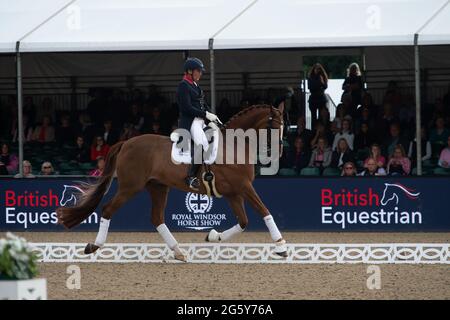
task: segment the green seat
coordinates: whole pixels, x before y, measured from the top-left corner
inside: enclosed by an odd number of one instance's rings
[[[79,168],[83,170],[91,170],[95,168],[95,165],[89,162],[85,162],[87,163],[79,163]]]
[[[427,168],[435,168],[437,165],[437,161],[435,160],[429,159],[427,160],[426,160],[422,162],[422,166]]]
[[[433,169],[432,168],[430,169],[431,168],[422,167],[422,175],[431,175],[433,173]],[[411,174],[413,175],[417,175],[417,167],[414,167],[412,170]]]
[[[297,171],[295,169],[289,168],[281,168],[278,173],[278,175],[283,176],[297,176]]]
[[[315,167],[306,167],[301,170],[300,175],[305,176],[318,176],[320,175],[320,171],[319,168]]]
[[[71,170],[69,171],[65,171],[64,174],[71,175],[86,175],[88,174],[83,171],[79,170]]]
[[[439,167],[438,167],[434,169],[433,172],[436,175],[450,175],[450,169]]]
[[[60,169],[64,171],[72,170],[76,170],[78,168],[78,164],[77,163],[67,162],[63,162],[59,164]]]
[[[323,172],[323,176],[340,176],[341,174],[341,170],[337,168],[333,168],[327,167],[329,168],[325,168]]]

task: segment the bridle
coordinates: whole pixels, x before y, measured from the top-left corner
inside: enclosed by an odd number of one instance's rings
[[[283,126],[284,122],[283,120],[283,116],[281,113],[281,120],[276,119],[275,108],[271,107],[270,111],[270,115],[268,119],[267,129],[269,134],[268,135],[268,142],[267,151],[270,152],[271,150],[271,137],[270,130],[275,129],[280,129],[279,144],[281,146],[283,145],[282,134]],[[278,128],[274,128],[273,124],[278,122],[279,126]],[[282,146],[281,148],[281,153],[282,151]]]

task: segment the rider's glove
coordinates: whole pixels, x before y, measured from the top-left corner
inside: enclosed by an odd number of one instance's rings
[[[214,114],[207,111],[206,112],[206,117],[209,121],[214,122],[218,121],[218,117]]]

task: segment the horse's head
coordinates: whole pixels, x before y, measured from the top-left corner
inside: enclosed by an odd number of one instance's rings
[[[254,105],[244,109],[235,115],[225,124],[224,128],[229,129],[238,129],[238,128],[246,130],[250,129],[261,130],[267,130],[267,138],[271,139],[272,130],[277,130],[277,139],[279,143],[279,155],[281,158],[282,152],[282,139],[284,122],[283,121],[283,104],[278,108],[268,105]],[[269,140],[269,150],[271,144]]]

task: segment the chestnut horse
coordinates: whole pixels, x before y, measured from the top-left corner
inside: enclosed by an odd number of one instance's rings
[[[185,183],[187,164],[176,164],[170,161],[172,143],[169,137],[149,134],[144,134],[113,145],[108,154],[103,174],[96,183],[87,185],[79,202],[73,207],[61,207],[57,209],[58,222],[69,229],[75,227],[92,214],[109,188],[115,173],[117,174],[118,186],[117,194],[107,203],[103,206],[99,232],[95,243],[86,245],[85,253],[89,254],[95,251],[104,244],[108,230],[110,220],[115,212],[128,200],[145,188],[149,192],[152,202],[151,221],[170,248],[174,251],[176,259],[186,261],[184,254],[179,248],[177,242],[164,223],[164,213],[170,187],[176,188],[188,192],[193,192]],[[238,224],[221,233],[211,230],[205,241],[227,241],[233,236],[243,231],[247,227],[248,221],[244,205],[244,199],[263,217],[275,244],[274,252],[284,257],[288,256],[286,242],[281,235],[269,211],[259,197],[252,185],[254,178],[254,162],[246,161],[245,164],[212,164],[210,168],[214,172],[217,191],[226,198],[230,206],[237,218]],[[268,105],[256,105],[247,108],[233,116],[222,128],[223,135],[225,129],[278,129],[282,131],[283,119],[282,115],[283,111]],[[205,186],[201,185],[198,193],[206,194]],[[225,142],[219,152],[225,153]],[[198,175],[200,177],[203,170],[203,166]]]

